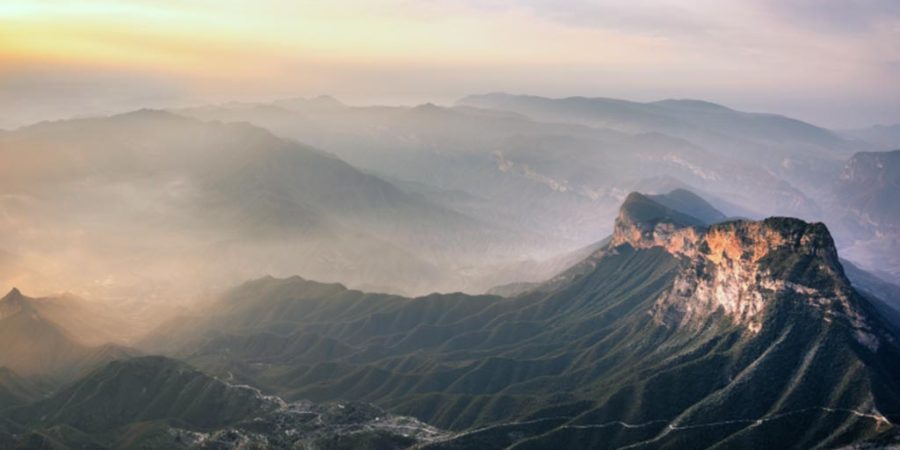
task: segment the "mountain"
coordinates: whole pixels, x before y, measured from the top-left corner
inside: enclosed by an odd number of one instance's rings
[[[230,384],[211,377],[179,361],[155,356],[149,356],[112,362],[44,399],[10,410],[6,415],[13,424],[28,431],[19,437],[20,448],[160,448],[198,449],[203,448],[319,448],[340,449],[363,448],[398,449],[442,436],[442,432],[409,418],[392,416],[370,405],[349,403],[320,405],[304,402],[288,404],[276,397],[263,395],[255,388]]]
[[[132,318],[124,317],[113,307],[106,303],[90,301],[71,294],[63,294],[56,296],[35,298],[23,296],[17,288],[13,288],[6,297],[10,299],[15,298],[11,303],[20,303],[57,326],[67,335],[77,337],[78,341],[90,346],[98,346],[106,344],[124,344],[136,336],[134,328],[141,329],[136,327]]]
[[[519,253],[542,259],[596,242],[611,232],[609,217],[613,216],[629,191],[667,192],[679,186],[713,199],[712,192],[748,210],[728,213],[758,218],[770,214],[802,214],[811,218],[820,212],[817,203],[796,184],[781,164],[798,164],[780,159],[774,168],[763,164],[761,158],[737,157],[771,150],[772,145],[800,146],[767,142],[734,148],[738,139],[716,135],[716,142],[695,140],[658,130],[619,130],[556,120],[551,121],[489,107],[421,105],[414,107],[331,107],[325,110],[301,102],[251,105],[222,105],[178,110],[177,113],[209,120],[253,123],[283,137],[301,140],[329,150],[354,165],[391,180],[407,190],[453,210],[509,230],[515,230],[544,238],[520,244]],[[838,173],[844,153],[830,149],[820,153],[817,144],[806,142],[803,147],[815,147],[811,158],[823,153],[829,175]]]
[[[873,145],[882,150],[888,150],[900,148],[900,124],[895,124],[891,125],[875,125],[871,127],[859,129],[843,131],[839,133],[851,139],[858,139]]]
[[[131,423],[163,419],[174,419],[192,426],[211,428],[236,422],[265,409],[265,400],[252,389],[232,387],[217,381],[177,361],[155,357],[143,357],[112,362],[47,398],[15,410],[11,416],[16,422],[37,427],[65,424],[86,432],[94,432],[112,429]]]
[[[844,159],[855,150],[861,150],[860,145],[832,132],[798,120],[778,115],[740,112],[717,104],[694,100],[669,100],[642,103],[615,99],[575,97],[555,99],[532,96],[497,93],[468,96],[458,101],[457,105],[494,109],[522,114],[537,120],[572,123],[632,133],[659,133],[688,141],[718,157],[758,169],[784,184],[781,190],[794,189],[796,194],[783,199],[771,197],[766,208],[760,193],[737,193],[748,198],[738,203],[759,208],[765,214],[801,213],[806,217],[818,217],[822,212],[814,205],[820,200],[815,193],[823,187],[822,180],[835,176]],[[789,201],[795,202],[792,210]]]
[[[0,365],[24,374],[44,373],[64,368],[73,363],[78,356],[86,351],[86,347],[66,333],[52,322],[42,317],[32,305],[31,299],[23,296],[15,287],[0,302],[0,355]]]
[[[848,217],[844,200],[834,195],[834,188],[852,154],[877,148],[863,140],[780,115],[742,112],[725,106],[698,100],[666,100],[655,102],[634,102],[614,99],[577,97],[556,99],[505,94],[467,96],[450,108],[431,104],[409,107],[352,107],[329,101],[326,109],[304,101],[249,105],[224,105],[178,110],[183,114],[210,120],[247,121],[285,137],[311,142],[364,169],[396,182],[407,192],[419,194],[447,208],[507,230],[516,230],[537,237],[517,247],[524,266],[598,241],[612,231],[607,217],[614,216],[628,192],[664,193],[678,187],[701,195],[730,216],[750,217],[787,216],[828,223],[842,253],[870,271],[887,266],[879,275],[895,282],[893,255],[899,253],[892,239],[871,240],[863,234],[873,232],[864,217]],[[494,258],[476,272],[497,274],[475,283],[480,287],[518,282],[513,270],[514,258]]]
[[[560,274],[596,252],[608,246],[612,236],[582,248],[530,265],[523,265],[516,268],[519,281],[493,287],[486,293],[508,297],[512,297],[546,286],[541,283],[552,275]],[[727,220],[727,216],[701,197],[683,188],[677,188],[665,194],[652,194],[640,199],[657,203],[666,207],[672,216],[679,216],[687,223],[710,225]],[[641,202],[634,195],[626,199],[626,204],[634,202]],[[540,269],[536,272],[543,274],[543,279],[531,274],[535,267]],[[871,276],[863,271],[859,271],[864,276]],[[636,204],[632,209],[637,210]]]
[[[575,97],[554,99],[531,96],[496,93],[469,96],[460,100],[457,104],[515,112],[542,120],[563,121],[630,131],[656,131],[690,139],[703,137],[707,140],[717,135],[721,137],[728,136],[744,142],[794,144],[796,155],[809,151],[812,146],[833,151],[845,151],[851,149],[851,145],[835,133],[798,120],[779,115],[741,112],[713,103],[695,100],[667,100],[643,103],[615,99]],[[782,151],[790,148],[778,146]]]
[[[709,225],[727,220],[726,215],[717,209],[703,198],[685,189],[676,189],[664,194],[650,195],[649,198],[655,202],[671,209],[701,220],[704,224]]]
[[[54,316],[57,311],[59,302],[67,302],[66,299],[45,298],[37,299],[25,296],[15,287],[0,300],[0,367],[4,367],[24,376],[39,376],[62,382],[109,360],[135,353],[127,348],[106,344],[90,345],[74,334],[83,332],[89,337],[97,335],[88,328],[104,323],[103,321],[84,323],[83,316],[75,312],[72,317]],[[65,311],[77,311],[78,307],[65,307]]]
[[[205,316],[186,318],[158,331],[158,343],[195,364],[290,399],[334,400],[351,398],[375,403],[395,413],[409,415],[457,433],[432,442],[426,448],[675,448],[744,447],[787,448],[834,447],[894,438],[900,418],[900,353],[897,330],[871,298],[857,292],[845,275],[826,226],[790,218],[727,221],[711,224],[662,204],[645,195],[631,193],[623,203],[609,243],[541,287],[511,298],[455,294],[408,298],[360,292],[297,278],[256,280],[240,286],[219,300]]]
[[[831,186],[832,199],[830,205],[840,219],[834,222],[842,230],[846,245],[844,255],[866,269],[876,271],[890,281],[900,280],[900,208],[896,199],[900,192],[900,150],[886,152],[863,152],[855,154],[847,161],[840,175]]]
[[[43,387],[5,367],[0,367],[0,406],[0,410],[26,403],[37,399],[44,391]]]
[[[867,296],[874,306],[878,308],[883,318],[893,324],[896,328],[900,329],[900,286],[895,285],[883,280],[872,274],[861,269],[849,261],[842,260],[841,263],[845,270],[845,274],[851,281],[855,289],[860,293]]]
[[[887,228],[900,223],[900,207],[895,200],[897,195],[900,191],[900,149],[888,152],[863,152],[854,154],[846,163],[835,187],[835,193],[842,202],[857,215],[863,217],[860,221],[865,221],[876,227]]]
[[[613,99],[576,97],[555,99],[531,96],[503,94],[472,95],[460,100],[457,105],[509,111],[543,121],[563,122],[631,133],[659,134],[683,140],[705,152],[691,157],[689,152],[679,149],[672,155],[708,175],[719,177],[716,187],[672,174],[689,185],[689,189],[711,198],[702,191],[713,192],[747,208],[750,212],[731,212],[731,214],[757,218],[774,215],[795,217],[828,223],[844,256],[894,282],[898,280],[896,255],[900,253],[895,232],[900,220],[888,204],[895,185],[891,184],[892,152],[870,152],[874,147],[860,138],[836,133],[784,116],[743,112],[707,102],[688,100],[671,100],[641,103]],[[734,176],[713,161],[725,161],[743,168]],[[580,164],[589,164],[590,157],[581,156],[572,159]],[[889,134],[891,127],[881,127],[879,131]],[[649,155],[646,150],[637,150],[635,155]],[[891,150],[897,146],[880,147]]]
[[[85,292],[89,297],[132,298],[136,295],[171,302],[173,295],[188,299],[227,280],[297,272],[324,280],[340,280],[356,285],[381,285],[414,292],[426,292],[466,284],[465,269],[487,258],[519,254],[518,247],[535,236],[506,229],[436,204],[422,195],[402,190],[384,179],[358,169],[331,154],[244,123],[206,122],[162,111],[144,110],[108,117],[42,123],[3,134],[0,138],[0,151],[6,163],[0,169],[0,204],[10,219],[0,223],[0,249],[24,256],[15,262],[23,268],[39,269],[40,278],[24,270],[8,276],[21,284]],[[173,270],[173,262],[184,267]]]

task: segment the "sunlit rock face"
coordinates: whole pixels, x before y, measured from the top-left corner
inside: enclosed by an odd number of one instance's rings
[[[833,241],[825,225],[789,218],[769,218],[761,221],[739,220],[704,226],[658,204],[639,194],[632,194],[623,206],[617,219],[612,241],[614,246],[628,244],[635,248],[661,247],[682,260],[682,267],[671,288],[658,299],[653,310],[655,321],[666,326],[700,328],[710,318],[720,312],[753,335],[761,330],[768,306],[781,301],[800,301],[817,309],[827,321],[841,316],[855,329],[859,342],[874,350],[879,344],[852,300],[854,294],[841,268]]]

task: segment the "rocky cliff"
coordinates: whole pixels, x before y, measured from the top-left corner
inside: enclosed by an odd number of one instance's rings
[[[614,228],[613,246],[627,244],[635,248],[660,247],[682,260],[682,267],[673,285],[657,301],[653,309],[653,315],[657,322],[672,327],[701,327],[714,317],[723,314],[753,334],[760,332],[768,305],[783,301],[802,302],[817,310],[825,321],[840,319],[854,329],[857,340],[872,351],[877,350],[879,342],[855,298],[855,294],[843,273],[832,238],[824,224],[807,222],[791,218],[769,218],[761,221],[741,220],[705,226],[638,193],[632,193],[622,206]]]

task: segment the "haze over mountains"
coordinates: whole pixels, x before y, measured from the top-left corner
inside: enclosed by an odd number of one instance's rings
[[[896,0],[481,0],[225,1],[3,0],[0,4],[0,450],[900,450],[900,122],[900,3]]]
[[[876,270],[896,283],[900,274],[892,261],[897,235],[882,224],[846,227],[847,221],[868,222],[866,216],[847,203],[842,174],[858,152],[881,149],[879,144],[779,115],[747,113],[698,100],[667,100],[645,103],[611,99],[578,97],[559,99],[501,94],[463,97],[453,108],[427,104],[412,108],[347,106],[330,97],[288,100],[265,104],[229,104],[180,110],[181,114],[226,121],[248,121],[286,137],[302,140],[326,149],[357,166],[380,175],[449,208],[502,226],[550,237],[553,253],[565,252],[551,242],[571,242],[569,249],[599,241],[611,231],[604,219],[612,216],[628,191],[666,192],[674,188],[686,188],[703,195],[728,215],[760,218],[770,215],[792,216],[831,223],[840,248],[856,248],[847,253],[869,270]],[[879,239],[874,238],[873,228],[878,228]]]
[[[208,372],[215,378],[169,358],[147,357],[111,362],[47,397],[5,410],[5,441],[24,445],[112,448],[139,446],[178,448],[289,448],[314,442],[329,448],[499,448],[682,448],[735,447],[798,448],[895,443],[900,412],[900,329],[868,294],[860,294],[847,279],[826,226],[790,218],[728,221],[700,197],[680,190],[668,195],[629,194],[619,210],[611,239],[565,272],[510,298],[441,293],[419,298],[367,293],[299,278],[262,278],[239,285],[196,314],[170,320],[139,344],[147,352],[166,352]],[[397,416],[361,404],[331,403],[350,400],[374,402]]]
[[[549,98],[493,94],[466,97],[453,106],[348,106],[331,97],[217,105],[41,123],[0,134],[0,281],[10,292],[0,300],[0,448],[273,448],[376,449],[823,448],[900,444],[900,213],[894,200],[900,192],[900,150],[883,151],[880,143],[776,115],[748,113],[693,99],[641,103],[601,98]]]
[[[1,170],[7,223],[2,244],[14,268],[6,276],[6,282],[78,290],[95,295],[122,297],[137,294],[159,300],[176,295],[189,298],[207,288],[250,276],[299,272],[322,279],[417,292],[466,285],[454,268],[486,263],[504,254],[509,259],[538,244],[538,236],[509,230],[452,210],[357,169],[332,156],[302,144],[281,139],[248,124],[207,123],[159,111],[142,111],[118,116],[41,124],[4,135],[0,148],[10,161]]]

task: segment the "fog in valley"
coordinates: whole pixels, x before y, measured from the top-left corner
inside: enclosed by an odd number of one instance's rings
[[[616,0],[316,1],[9,0],[0,3],[0,449],[332,450],[749,449],[900,448],[900,4],[893,0]]]
[[[503,284],[541,281],[564,269],[609,234],[619,205],[630,191],[661,193],[683,188],[702,195],[730,217],[759,218],[778,214],[827,222],[844,257],[890,281],[900,279],[896,208],[878,184],[884,170],[896,170],[896,157],[872,163],[869,151],[886,149],[884,141],[828,130],[784,116],[746,113],[703,101],[673,100],[645,103],[599,98],[553,99],[502,94],[468,96],[451,105],[387,106],[348,106],[333,97],[295,98],[263,103],[227,103],[169,110],[144,109],[111,116],[44,122],[0,134],[2,201],[2,285],[38,295],[65,292],[135,311],[152,322],[251,278],[295,275],[363,290],[408,295],[459,291],[477,294]],[[848,208],[846,198],[862,198]]]

